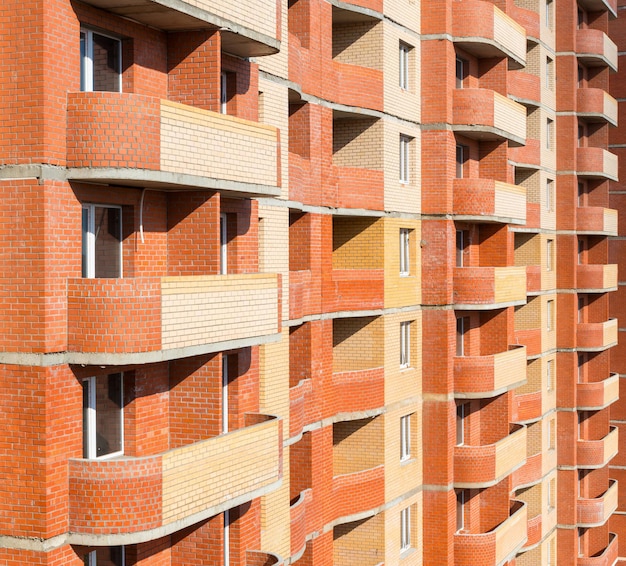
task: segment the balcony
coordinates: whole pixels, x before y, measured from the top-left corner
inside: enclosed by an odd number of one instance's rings
[[[121,279],[67,279],[68,319],[68,348],[72,363],[98,364],[150,363],[178,357],[183,351],[190,355],[260,344],[279,333],[280,276],[269,274],[241,274],[232,275],[170,277],[148,277]]]
[[[518,489],[538,483],[541,479],[543,474],[543,458],[541,452],[526,458],[526,463],[512,474],[511,485]],[[527,450],[525,446],[523,450]]]
[[[587,528],[601,526],[605,524],[613,512],[617,509],[618,499],[618,482],[615,480],[609,480],[609,488],[597,498],[578,498],[577,503],[577,521],[578,527]]]
[[[96,537],[106,535],[108,544],[117,545],[136,540],[132,533],[156,531],[153,537],[165,535],[180,529],[180,525],[200,521],[224,510],[249,501],[279,486],[282,475],[282,420],[272,416],[247,413],[245,428],[156,455],[140,458],[128,457],[106,460],[91,460],[77,459],[69,461],[69,519],[72,544],[94,544]]]
[[[276,128],[226,115],[168,101],[136,94],[101,92],[68,93],[67,162],[69,179],[112,184],[163,189],[173,188],[226,190],[250,196],[276,196],[280,193],[278,173],[278,132]]]
[[[508,518],[496,527],[488,532],[475,534],[471,533],[459,532],[454,535],[455,566],[492,566],[496,564],[502,564],[513,557],[517,552],[527,541],[527,511],[526,504],[520,501],[512,501]]]
[[[607,179],[617,181],[618,175],[618,159],[616,155],[604,149],[596,147],[579,147],[576,151],[576,173],[579,177],[590,178]]]
[[[618,283],[617,264],[598,265],[580,264],[577,267],[577,281],[576,286],[579,292],[592,293],[602,293],[617,290]]]
[[[300,494],[290,507],[290,548],[291,556],[295,556],[299,552],[303,550],[306,544],[306,539],[309,532],[307,521],[307,512],[311,505],[312,499],[312,490],[308,489],[300,493]]]
[[[590,469],[594,469],[601,468],[607,465],[612,458],[617,454],[618,448],[618,427],[610,427],[610,431],[603,439],[597,440],[577,440],[577,464],[579,468]]]
[[[613,236],[617,236],[618,222],[617,210],[598,207],[578,207],[576,214],[576,229],[578,233],[582,233]]]
[[[85,3],[158,29],[170,32],[209,29],[220,30],[222,48],[226,52],[241,56],[258,56],[276,53],[280,48],[279,30],[280,1],[272,0],[260,3],[249,0],[231,2],[225,0],[85,0]]]
[[[588,122],[600,121],[601,122],[607,122],[615,126],[617,125],[618,106],[616,99],[603,90],[596,88],[579,88],[577,91],[577,114],[582,117]]]
[[[334,476],[332,482],[332,492],[329,500],[333,502],[332,506],[327,512],[330,516],[326,517],[326,522],[336,521],[340,523],[343,518],[349,518],[355,515],[366,513],[384,504],[385,500],[385,483],[384,466],[380,465],[373,468],[357,472]],[[355,496],[356,492],[360,495]]]
[[[617,45],[601,30],[587,28],[576,30],[576,52],[577,58],[587,66],[609,66],[613,71],[617,71],[618,58]]]
[[[524,304],[526,300],[526,267],[462,267],[454,268],[454,281],[453,302],[456,309],[486,310]]]
[[[589,12],[601,12],[608,11],[610,19],[613,19],[617,17],[617,0],[578,0],[578,4],[582,7]]]
[[[512,425],[510,434],[493,444],[480,446],[460,445],[454,447],[454,488],[486,488],[494,485],[523,465],[526,460],[526,427],[519,425]]]
[[[453,131],[460,132],[467,137],[479,140],[507,140],[513,144],[524,145],[526,136],[526,109],[521,105],[492,90],[486,89],[455,89],[453,93]],[[456,2],[455,6],[462,5]]]
[[[482,356],[466,356],[454,358],[454,398],[486,398],[493,397],[523,384],[526,380],[526,347],[514,345],[509,347],[508,351]]]
[[[526,141],[526,145],[519,147],[514,147],[509,149],[510,161],[514,162],[519,168],[534,169],[538,169],[541,165],[541,158],[542,152],[540,140],[528,138]]]
[[[341,208],[360,208],[374,210],[380,210],[384,209],[384,171],[359,167],[342,167],[334,166],[332,171],[337,182],[337,193],[335,202],[331,205]]]
[[[511,68],[520,68],[525,66],[526,60],[526,33],[524,28],[494,5],[489,2],[477,0],[452,3],[452,25],[453,41],[462,49],[479,58],[508,57]]]
[[[595,352],[605,350],[617,344],[618,330],[617,319],[610,319],[604,322],[594,323],[577,323],[577,350],[582,351]]]
[[[543,534],[542,530],[543,522],[542,520],[543,518],[541,514],[540,514],[528,519],[528,523],[527,528],[528,539],[524,547],[525,550],[538,545],[541,540]]]
[[[526,224],[526,191],[524,187],[487,179],[463,178],[454,180],[453,187],[454,200],[453,205],[453,213],[461,220],[485,222],[490,220],[507,223]]]
[[[515,417],[514,421],[521,422],[536,421],[543,415],[542,398],[542,391],[536,391],[534,392],[519,394],[515,394],[514,399]]]
[[[576,406],[577,410],[582,411],[591,410],[589,411],[601,410],[618,400],[619,394],[619,374],[613,373],[607,379],[597,382],[577,383],[576,388],[577,401]]]
[[[384,308],[384,269],[334,269],[329,283],[325,285],[322,294],[325,312],[358,311]]]
[[[541,84],[539,76],[533,75],[523,71],[511,71],[508,76],[509,77],[508,90],[510,96],[516,101],[522,104],[532,106],[539,106],[541,99]]]
[[[578,557],[577,562],[577,566],[613,566],[617,564],[624,564],[623,560],[618,562],[618,536],[614,533],[609,533],[609,543],[605,549],[600,553],[592,557]]]
[[[273,553],[256,550],[246,550],[246,557],[245,566],[284,566],[284,560],[278,555]]]

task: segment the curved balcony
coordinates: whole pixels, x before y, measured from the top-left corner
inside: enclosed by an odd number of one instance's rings
[[[509,517],[495,528],[485,533],[471,533],[459,532],[454,535],[455,566],[491,566],[505,563],[507,559],[512,558],[527,541],[527,509],[526,504],[520,501],[512,501],[509,513]]]
[[[619,397],[619,374],[613,373],[608,378],[598,382],[578,383],[576,389],[577,400],[576,405],[577,410],[582,411],[591,410],[591,411],[604,409],[611,404],[617,401]]]
[[[577,349],[580,351],[586,351],[593,352],[602,351],[612,347],[617,344],[618,330],[617,319],[610,319],[606,321],[598,323],[577,323]]]
[[[328,399],[332,399],[334,403],[333,414],[342,413],[356,413],[376,409],[384,406],[384,367],[377,368],[338,372],[334,372],[332,376],[332,392],[328,392]]]
[[[494,485],[523,465],[526,460],[526,427],[519,425],[512,425],[510,434],[493,444],[480,446],[460,445],[454,447],[454,488],[486,488]]]
[[[528,41],[534,40],[535,44],[541,36],[540,28],[541,30],[540,16],[539,12],[532,9],[523,8],[516,5],[507,5],[507,11],[511,18],[513,19],[525,29]]]
[[[542,515],[540,514],[528,519],[527,530],[527,536],[528,538],[526,544],[524,545],[524,549],[527,549],[532,546],[536,546],[541,541],[542,535]]]
[[[505,223],[526,224],[526,191],[524,187],[493,180],[476,178],[462,178],[453,180],[453,213],[461,220],[477,221],[481,222],[488,221],[496,221]]]
[[[525,143],[526,133],[526,109],[520,104],[492,90],[486,89],[455,89],[453,93],[453,131],[460,132],[467,137],[482,140],[507,140],[512,143],[521,145]],[[455,3],[456,7],[465,3]]]
[[[616,210],[599,207],[578,207],[576,214],[576,230],[580,233],[594,234],[612,236],[616,236],[618,227],[618,218]]]
[[[577,557],[577,566],[613,566],[617,564],[623,564],[623,561],[618,562],[619,547],[618,546],[618,537],[616,533],[609,533],[609,545],[599,553],[592,557]]]
[[[454,357],[454,398],[491,398],[521,385],[526,382],[526,350],[524,346],[509,346],[509,350],[491,355],[458,357]]]
[[[377,467],[353,473],[345,474],[333,477],[332,484],[332,493],[330,499],[333,503],[330,515],[325,522],[337,521],[342,522],[352,521],[354,516],[365,513],[379,506],[384,504],[384,465],[379,465]],[[358,493],[358,497],[354,495]]]
[[[577,440],[577,464],[579,468],[590,469],[594,469],[601,468],[607,465],[612,458],[617,454],[618,448],[618,427],[611,426],[609,433],[603,438],[599,440]]]
[[[542,154],[540,140],[530,138],[526,138],[526,145],[519,147],[513,147],[509,149],[509,155],[510,161],[514,162],[519,168],[534,169],[538,169],[541,165],[541,152]]]
[[[579,88],[577,91],[577,114],[582,117],[588,122],[598,121],[603,122],[607,122],[615,126],[617,125],[618,106],[616,99],[602,89],[594,88]]]
[[[516,422],[528,422],[537,420],[543,415],[542,404],[542,397],[543,395],[541,391],[530,392],[532,393],[518,394],[514,395],[515,419]]]
[[[246,0],[239,2],[230,2],[226,0],[126,0],[122,1],[100,0],[85,0],[85,3],[158,29],[170,32],[178,31],[214,29],[221,31],[221,44],[224,51],[241,56],[258,56],[272,54],[278,52],[280,44],[280,1],[270,0],[260,4]]]
[[[618,159],[616,155],[602,148],[594,147],[579,147],[576,151],[576,175],[583,178],[594,178],[607,179],[617,181],[618,177]]]
[[[155,362],[173,358],[193,349],[196,354],[260,344],[279,333],[280,280],[278,275],[266,274],[241,274],[237,275],[123,278],[117,279],[67,279],[69,363],[112,365]]]
[[[157,529],[159,537],[237,505],[244,503],[272,490],[279,485],[282,475],[282,420],[268,415],[247,414],[245,428],[153,456],[138,458],[128,457],[106,460],[90,460],[78,459],[69,461],[69,518],[72,544],[93,544],[98,536],[107,535],[108,544],[117,545],[137,540],[135,533],[146,533]]]
[[[454,268],[454,281],[453,302],[456,309],[486,310],[500,308],[507,306],[520,305],[526,303],[526,267],[466,267]]]
[[[251,196],[277,196],[279,192],[279,176],[278,129],[266,125],[177,103],[132,93],[82,92],[68,94],[67,111],[67,175],[69,179],[103,183],[122,183],[126,186],[164,189],[201,189],[228,190]]]
[[[369,310],[384,308],[384,269],[334,269],[329,284],[324,286],[322,293],[324,312],[352,311]]]
[[[601,30],[587,28],[576,30],[576,52],[577,58],[583,62],[586,66],[609,66],[613,71],[617,71],[618,57],[617,45]]]
[[[307,413],[307,397],[311,394],[312,388],[312,383],[310,379],[303,379],[296,385],[290,388],[289,393],[290,402],[289,421],[289,438],[293,438],[301,434],[305,426],[308,422]]]
[[[596,498],[578,498],[577,503],[577,523],[578,527],[587,528],[601,526],[607,522],[613,512],[617,509],[618,499],[618,481],[610,479],[608,490]]]
[[[542,479],[543,463],[542,453],[539,453],[526,458],[526,463],[512,474],[511,485],[518,489],[538,483]]]
[[[453,40],[459,47],[478,58],[509,57],[510,66],[518,68],[525,66],[526,58],[526,33],[524,28],[494,5],[489,2],[477,0],[469,0],[462,2],[457,2],[452,4],[452,26]]]
[[[576,268],[577,274],[576,286],[579,292],[590,293],[602,293],[617,290],[618,282],[618,275],[617,264],[598,265],[584,264],[578,264]]]
[[[541,99],[541,84],[539,76],[533,75],[523,71],[511,71],[508,75],[508,90],[509,96],[519,103],[530,106],[539,106]]]
[[[528,356],[535,356],[540,354],[544,349],[543,347],[544,331],[540,328],[517,330],[515,332],[516,344],[522,345],[526,347]]]
[[[307,489],[300,494],[290,507],[290,555],[294,556],[304,549],[309,532],[307,522],[307,508],[311,505],[312,497],[312,489]]]
[[[246,550],[246,559],[245,566],[284,566],[284,560],[280,556],[273,553],[256,550]]]
[[[379,70],[357,65],[344,63],[336,61],[331,61],[328,84],[334,86],[331,92],[327,93],[336,103],[359,108],[365,108],[383,111],[383,96],[384,86],[383,72]],[[382,52],[382,45],[371,47]]]

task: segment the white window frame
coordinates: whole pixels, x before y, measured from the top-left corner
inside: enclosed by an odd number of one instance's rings
[[[554,122],[551,118],[547,118],[546,121],[546,148],[547,150],[551,150],[552,140],[553,135],[552,131]]]
[[[456,445],[459,446],[464,445],[465,429],[465,421],[466,415],[467,403],[463,403],[456,406]]]
[[[401,553],[408,551],[412,547],[411,540],[411,508],[410,506],[401,510],[400,518],[401,522],[401,526],[400,549]]]
[[[222,412],[221,422],[222,434],[225,434],[229,432],[229,425],[228,421],[229,413],[229,406],[228,385],[229,381],[228,360],[228,355],[222,355],[222,386],[221,390]]]
[[[455,64],[455,86],[458,90],[464,88],[463,82],[465,78],[465,70],[467,63],[467,61],[460,57],[456,55]]]
[[[553,366],[554,360],[550,359],[551,360],[547,360],[546,367],[546,387],[547,391],[551,391],[553,388]]]
[[[82,234],[86,240],[82,244],[85,248],[85,278],[95,278],[95,243],[96,239],[95,210],[99,208],[116,209],[120,211],[120,232],[119,237],[120,241],[119,258],[120,256],[119,274],[118,278],[123,278],[123,251],[122,240],[123,226],[122,207],[115,205],[89,204],[82,204],[82,210],[87,212],[87,232]]]
[[[456,492],[456,532],[462,531],[465,527],[465,514],[466,494],[466,490],[460,490]]]
[[[550,57],[546,57],[546,74],[545,78],[546,82],[546,88],[549,90],[553,90],[553,82],[552,78],[553,64],[553,59]]]
[[[400,256],[399,260],[400,266],[400,276],[404,277],[408,277],[410,274],[410,229],[404,228],[400,228],[399,232],[400,246]]]
[[[465,356],[465,334],[470,329],[465,327],[465,317],[458,317],[456,320],[456,356],[461,357]]]
[[[221,213],[220,216],[220,274],[227,274],[228,266],[227,239],[227,230],[228,226],[227,215],[226,213]]]
[[[80,86],[82,92],[93,92],[93,36],[94,34],[109,38],[117,42],[119,46],[119,66],[117,70],[119,79],[118,90],[112,92],[122,92],[122,49],[121,40],[117,37],[87,28],[80,27],[81,40],[83,33],[85,39],[84,48],[84,52],[81,57],[81,67]]]
[[[547,323],[546,330],[549,332],[553,330],[554,302],[554,300],[547,300],[546,314],[547,318]]]
[[[410,54],[412,47],[404,42],[400,41],[399,46],[399,85],[402,90],[410,91]]]
[[[550,29],[552,29],[552,19],[553,21],[552,15],[553,1],[551,0],[546,0],[545,23],[546,27]]]
[[[220,113],[227,114],[228,93],[227,89],[228,85],[228,74],[223,70],[220,74]]]
[[[553,255],[554,239],[546,239],[546,271],[553,271]]]
[[[555,450],[556,445],[555,438],[555,422],[554,418],[550,418],[547,423],[548,443],[548,450],[551,451]]]
[[[412,138],[401,133],[399,140],[399,153],[400,151],[399,160],[399,182],[403,184],[410,184],[410,150]]]
[[[411,419],[412,415],[410,414],[401,417],[400,422],[401,431],[400,438],[401,450],[400,461],[403,462],[407,461],[411,459]]]
[[[455,237],[456,255],[455,261],[456,267],[463,267],[464,265],[465,238],[464,231],[457,228]]]
[[[101,456],[97,456],[97,437],[96,392],[96,379],[108,379],[108,375],[86,377],[82,379],[83,384],[87,382],[87,407],[83,407],[83,411],[85,412],[83,426],[83,436],[85,433],[85,427],[88,436],[85,443],[87,450],[86,459],[95,459],[102,460],[114,458],[124,454],[124,409],[123,405],[124,389],[124,374],[120,372],[120,390],[121,394],[120,417],[120,439],[121,449]]]
[[[466,154],[468,147],[461,144],[456,144],[456,178],[464,178],[464,165],[467,158]]]
[[[410,367],[411,359],[410,351],[411,349],[411,321],[404,321],[400,323],[400,368],[406,368]]]
[[[546,182],[546,210],[549,212],[553,211],[553,180],[549,179]]]

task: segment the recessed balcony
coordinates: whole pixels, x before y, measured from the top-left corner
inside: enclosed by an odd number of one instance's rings
[[[106,364],[146,363],[172,359],[184,352],[190,355],[261,344],[279,333],[280,276],[269,274],[236,274],[212,276],[151,277],[108,279],[67,279],[68,321],[68,348],[71,363]]]
[[[276,196],[280,193],[278,171],[278,130],[271,126],[164,100],[136,94],[104,92],[68,93],[67,159],[68,179],[160,189],[209,189],[229,191],[251,196]]]
[[[609,533],[609,543],[606,548],[592,557],[578,557],[576,562],[577,566],[614,566],[617,564],[625,564],[621,559],[618,563],[619,550],[618,543],[618,537],[616,533]]]
[[[220,30],[222,49],[226,52],[241,56],[258,56],[276,53],[280,48],[279,29],[280,1],[271,0],[261,3],[246,1],[232,2],[222,0],[85,0],[85,3],[158,29],[170,32],[209,29]]]
[[[613,71],[617,71],[618,59],[618,53],[616,44],[602,31],[597,29],[586,28],[576,30],[576,57],[588,67],[597,66],[609,66]]]
[[[454,488],[486,488],[494,485],[522,466],[526,460],[526,427],[519,425],[512,425],[510,434],[493,444],[477,446],[467,445],[459,445],[454,447]]]
[[[576,286],[579,292],[590,293],[602,293],[617,290],[618,282],[617,264],[598,265],[580,264],[577,267],[577,281]]]
[[[578,4],[588,12],[601,12],[608,11],[610,19],[613,19],[617,17],[617,0],[578,0]]]
[[[598,382],[577,383],[576,388],[577,401],[576,404],[577,410],[582,411],[592,411],[604,409],[619,399],[619,374],[613,373],[608,378]]]
[[[541,97],[541,84],[539,76],[522,71],[511,71],[508,75],[508,93],[514,100],[522,104],[535,107],[540,105]]]
[[[596,498],[578,498],[577,503],[577,521],[578,527],[587,528],[601,526],[605,524],[613,513],[617,508],[618,500],[618,481],[609,479],[609,488],[602,494]]]
[[[508,57],[511,68],[520,68],[526,65],[526,30],[514,20],[490,2],[475,0],[468,0],[463,2],[456,2],[452,4],[452,30],[454,43],[467,52],[479,58]]]
[[[582,117],[588,122],[606,122],[615,126],[617,125],[618,107],[616,99],[602,89],[594,88],[578,88],[577,93],[577,114]]]
[[[479,140],[507,140],[513,144],[524,145],[526,137],[526,109],[520,104],[492,90],[486,89],[454,89],[453,94],[453,131],[461,133],[465,136]]]
[[[602,148],[594,147],[579,147],[576,151],[576,175],[583,178],[590,178],[607,179],[617,181],[618,177],[618,159],[616,155]]]
[[[576,335],[577,341],[577,350],[582,351],[594,352],[606,350],[616,345],[618,337],[618,328],[617,319],[612,318],[604,322],[594,323],[578,323]]]
[[[612,458],[617,454],[618,448],[618,428],[613,426],[605,437],[599,440],[577,440],[577,445],[576,460],[578,468],[591,469],[601,468],[607,465]]]
[[[127,456],[108,460],[70,459],[69,464],[69,518],[71,544],[93,545],[99,537],[106,535],[108,544],[118,545],[135,540],[132,533],[155,532],[152,538],[168,534],[237,505],[250,501],[279,486],[282,475],[282,422],[279,418],[267,415],[247,414],[245,428],[152,456],[137,458]]]
[[[454,539],[455,566],[491,566],[495,564],[503,564],[509,559],[513,558],[517,552],[527,542],[527,509],[526,504],[520,501],[512,501],[508,518],[493,529],[484,533],[466,533],[462,531],[455,534]]]
[[[342,167],[334,166],[333,169],[334,176],[337,182],[337,190],[336,199],[334,205],[339,208],[357,208],[373,210],[380,210],[384,209],[384,171],[359,167]]]
[[[618,227],[618,216],[616,210],[599,207],[578,207],[576,214],[576,229],[578,233],[583,233],[612,236],[616,236]]]
[[[514,345],[509,347],[508,351],[482,356],[458,356],[454,358],[454,398],[486,398],[493,397],[523,384],[526,380],[526,347]]]
[[[519,224],[526,224],[526,191],[524,187],[488,179],[472,178],[454,179],[453,186],[454,199],[453,204],[453,212],[459,220],[477,221],[481,222],[490,221]]]
[[[454,289],[453,302],[456,309],[486,310],[524,304],[526,300],[526,267],[515,267],[462,267],[454,268]]]

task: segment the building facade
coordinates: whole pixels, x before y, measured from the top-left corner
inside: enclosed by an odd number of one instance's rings
[[[626,550],[624,459],[617,444],[626,413],[619,396],[624,357],[617,345],[623,300],[617,291],[621,248],[616,209],[625,210],[616,157],[626,147],[616,123],[622,78],[616,70],[624,20],[615,0],[31,0],[5,0],[0,7],[2,35],[0,69],[0,412],[5,431],[0,442],[0,564],[56,566],[226,566],[613,565]]]

